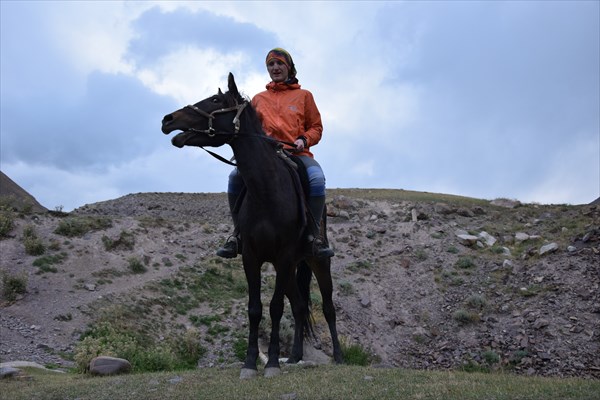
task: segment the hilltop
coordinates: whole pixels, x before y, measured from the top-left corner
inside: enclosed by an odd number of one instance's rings
[[[600,212],[600,206],[536,205],[507,200],[490,201],[447,195],[396,190],[328,189],[328,233],[336,254],[332,264],[339,332],[346,342],[357,344],[370,353],[372,363],[383,366],[426,369],[501,367],[523,374],[600,377]],[[24,360],[60,366],[73,365],[69,359],[85,331],[103,318],[121,318],[142,327],[160,342],[195,328],[206,351],[197,364],[203,368],[234,363],[236,341],[246,336],[245,291],[240,260],[222,261],[213,254],[231,231],[225,193],[139,193],[78,208],[72,212],[14,212],[14,226],[0,242],[0,268],[5,276],[27,276],[27,290],[0,305],[0,361]],[[314,289],[318,339],[314,346],[319,354],[329,354],[329,340]],[[32,232],[45,249],[43,255],[28,255],[24,241]],[[206,285],[212,291],[199,294],[191,283],[198,277],[212,276],[225,278]],[[268,266],[264,268],[263,305],[268,305],[272,272]],[[79,232],[74,228],[84,221],[89,229]],[[144,267],[132,273],[132,259]]]

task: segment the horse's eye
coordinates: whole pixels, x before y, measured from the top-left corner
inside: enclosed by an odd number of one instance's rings
[[[212,99],[212,103],[218,103],[220,102],[218,98],[216,97]]]

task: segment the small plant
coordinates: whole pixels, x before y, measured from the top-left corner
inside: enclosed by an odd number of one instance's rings
[[[449,253],[453,254],[457,254],[459,253],[459,249],[458,248],[454,246],[450,246],[446,251]]]
[[[53,233],[68,237],[77,237],[82,236],[90,231],[106,229],[112,226],[112,221],[105,217],[73,217],[71,218],[67,218],[61,221]]]
[[[15,216],[13,211],[5,207],[0,209],[0,237],[8,237],[8,235],[14,228],[14,222]]]
[[[482,353],[482,357],[483,359],[490,367],[500,362],[500,357],[497,353],[492,350],[487,350]]]
[[[428,257],[428,255],[424,248],[419,248],[415,250],[415,257],[420,261],[425,261]]]
[[[132,273],[137,274],[141,274],[146,272],[147,270],[146,266],[136,257],[130,257],[128,260],[128,268]]]
[[[349,365],[367,366],[370,362],[371,358],[370,354],[359,344],[348,344],[347,340],[342,340],[340,344],[343,357],[345,363]]]
[[[343,295],[350,295],[354,293],[355,292],[353,287],[352,283],[351,283],[347,281],[342,281],[339,286],[340,286],[340,293]]]
[[[246,340],[242,338],[238,338],[233,344],[233,351],[236,358],[240,361],[244,361],[246,356],[247,350],[247,340]]]
[[[466,304],[467,306],[473,309],[480,310],[484,309],[487,304],[487,303],[484,297],[480,295],[476,294],[475,294],[466,299]]]
[[[354,262],[350,263],[347,267],[349,271],[357,272],[361,270],[368,270],[372,268],[373,268],[373,264],[370,262],[366,260],[361,260]]]
[[[38,256],[44,254],[46,250],[46,248],[42,241],[39,239],[34,227],[30,225],[24,228],[23,235],[23,241],[26,253],[29,255]]]
[[[459,323],[459,324],[464,325],[478,322],[480,319],[479,315],[475,312],[462,309],[459,309],[453,313],[453,319]]]
[[[135,238],[133,234],[127,231],[123,230],[117,239],[112,239],[105,235],[103,235],[102,240],[106,251],[111,251],[120,249],[123,250],[133,250],[135,242]]]
[[[27,285],[27,277],[23,275],[21,276],[15,276],[5,273],[2,277],[3,288],[3,292],[5,299],[11,302],[16,300],[19,295],[26,293]]]
[[[63,252],[52,255],[48,255],[40,257],[33,261],[33,265],[39,268],[37,275],[45,272],[51,272],[55,273],[57,270],[53,265],[62,263],[62,261],[67,258],[67,254]]]
[[[522,359],[528,356],[529,355],[527,351],[525,350],[518,350],[511,354],[509,362],[513,365],[517,365],[521,363]]]
[[[463,257],[458,260],[455,264],[456,267],[460,269],[471,269],[476,267],[476,266],[473,260],[469,257]]]

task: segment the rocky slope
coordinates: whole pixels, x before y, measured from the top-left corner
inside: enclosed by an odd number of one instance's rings
[[[600,377],[600,206],[533,205],[509,201],[488,201],[398,190],[335,190],[328,191],[329,237],[336,254],[332,263],[339,332],[347,343],[356,343],[371,352],[373,363],[390,366],[426,369],[501,367],[525,374]],[[224,265],[213,255],[216,248],[231,232],[225,194],[141,193],[82,207],[68,214],[53,212],[20,215],[6,238],[0,241],[0,268],[4,276],[27,276],[27,291],[0,305],[0,361],[25,360],[66,366],[80,335],[106,310],[119,304],[153,304],[141,311],[158,337],[168,337],[172,329],[184,329],[205,317],[219,317],[220,341],[210,334],[211,325],[196,324],[202,331],[207,354],[199,362],[200,367],[231,363],[233,338],[246,335],[245,298],[243,294],[224,299],[215,298],[189,303],[173,284],[186,280],[190,271],[206,271],[206,264],[230,269],[234,283],[241,266],[239,260]],[[77,217],[105,221],[83,235],[63,236],[56,228]],[[47,249],[43,256],[27,254],[23,240],[32,229]],[[317,301],[315,309],[319,334],[315,346],[327,354],[330,346]],[[127,264],[132,257],[144,261],[146,273],[129,274]],[[264,304],[268,304],[270,268],[265,268]],[[44,257],[53,257],[54,263],[38,261]]]

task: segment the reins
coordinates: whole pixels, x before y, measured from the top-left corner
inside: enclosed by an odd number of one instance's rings
[[[230,139],[225,143],[229,144],[236,138],[240,137],[253,138],[257,138],[277,143],[281,145],[287,145],[296,148],[295,144],[290,142],[279,140],[265,135],[249,134],[250,133],[240,134],[240,117],[245,108],[248,104],[248,101],[244,101],[241,105],[236,102],[235,106],[219,109],[209,113],[193,105],[188,105],[184,108],[189,108],[204,117],[208,119],[208,129],[203,129],[189,128],[185,131],[194,133],[205,134],[211,137],[219,135],[226,136],[230,136]],[[232,122],[234,126],[234,132],[218,131],[213,128],[213,120],[216,114],[220,114],[229,112],[236,111],[236,114]],[[237,166],[237,164],[229,160],[228,160],[216,153],[201,147],[205,151],[220,161],[233,166]]]

